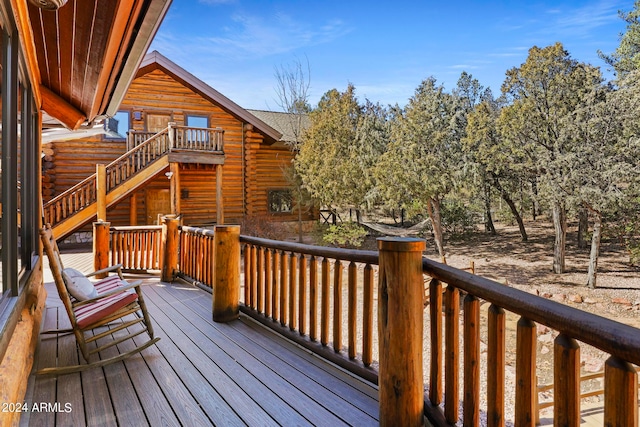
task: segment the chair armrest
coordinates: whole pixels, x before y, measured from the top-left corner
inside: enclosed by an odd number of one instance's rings
[[[92,303],[111,296],[119,294],[132,289],[138,288],[142,282],[141,280],[138,280],[132,283],[125,286],[119,286],[118,288],[108,292],[101,294],[96,297],[89,299],[73,303],[73,308],[79,307],[88,304]],[[138,289],[136,291],[139,295]]]
[[[122,268],[122,264],[117,264],[112,266],[111,266],[85,275],[87,277],[91,277],[100,274],[114,271],[118,271],[118,275],[122,278],[121,270]]]

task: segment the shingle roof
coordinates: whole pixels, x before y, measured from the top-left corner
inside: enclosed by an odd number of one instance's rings
[[[310,126],[310,121],[308,115],[300,115],[282,112],[269,111],[248,109],[247,111],[262,121],[282,134],[280,141],[283,142],[296,142],[296,133],[298,133],[298,140],[301,132],[295,132],[295,129],[304,130]]]

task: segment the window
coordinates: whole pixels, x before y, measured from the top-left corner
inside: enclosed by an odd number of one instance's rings
[[[118,111],[113,117],[108,119],[106,123],[107,131],[107,137],[117,139],[126,139],[127,133],[130,129],[130,111]]]
[[[207,128],[208,126],[208,117],[204,116],[187,115],[186,125],[189,127],[203,128]]]
[[[40,136],[38,125],[38,112],[33,99],[33,94],[28,79],[19,72],[27,67],[20,67],[22,58],[19,54],[18,34],[15,28],[4,24],[8,22],[0,18],[0,44],[2,48],[1,63],[1,110],[2,124],[0,134],[0,186],[1,190],[0,257],[1,280],[0,289],[0,319],[4,319],[3,310],[14,301],[21,291],[33,267],[38,245],[39,205],[39,189],[41,184],[38,180],[39,164],[38,140]],[[5,324],[0,320],[0,330]]]
[[[269,190],[268,195],[268,209],[270,213],[287,213],[293,211],[293,198],[290,190],[284,189],[277,190]]]
[[[188,129],[186,133],[187,143],[199,145],[208,143],[210,139],[208,131],[192,128],[200,128],[204,129],[208,128],[208,117],[204,116],[186,115],[186,124],[189,129]]]

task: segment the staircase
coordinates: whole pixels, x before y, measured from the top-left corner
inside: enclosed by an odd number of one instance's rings
[[[169,165],[169,153],[180,152],[208,153],[224,157],[224,132],[221,128],[209,129],[170,125],[167,128],[154,135],[139,133],[131,139],[128,146],[132,148],[116,160],[105,166],[103,174],[95,173],[43,205],[43,222],[51,224],[54,236],[58,239],[64,238],[96,217],[99,199],[104,201],[107,208],[117,203],[153,178]],[[144,135],[144,141],[139,135]]]

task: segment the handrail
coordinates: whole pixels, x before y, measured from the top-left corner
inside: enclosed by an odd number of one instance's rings
[[[478,425],[480,410],[480,381],[486,381],[487,418],[493,426],[504,420],[506,311],[520,315],[516,333],[515,405],[515,425],[530,424],[538,412],[536,368],[537,338],[535,321],[560,332],[554,343],[554,396],[554,423],[563,424],[562,419],[580,419],[579,406],[571,403],[580,399],[580,376],[579,341],[592,345],[611,355],[605,365],[605,422],[627,426],[638,414],[637,399],[638,375],[633,365],[640,357],[640,331],[632,327],[533,295],[428,259],[422,259],[422,271],[428,278],[429,301],[425,316],[428,321],[430,347],[428,389],[424,396],[424,413],[434,425],[457,424],[461,408],[465,425]],[[376,343],[375,267],[379,259],[377,252],[322,247],[243,236],[239,239],[244,248],[244,298],[239,310],[319,355],[372,382],[379,381],[375,367]],[[213,231],[183,225],[179,230],[179,273],[203,286],[213,286],[214,256]],[[480,299],[490,303],[487,323],[481,340]],[[486,362],[481,361],[480,342],[486,342]],[[481,380],[480,369],[481,362],[486,370],[486,379]],[[461,310],[460,293],[465,294]],[[458,377],[463,370],[462,388]],[[127,246],[135,251],[135,243]]]
[[[505,311],[521,316],[517,326],[515,424],[525,423],[536,415],[536,322],[559,332],[555,350],[562,353],[562,361],[556,361],[554,377],[567,388],[559,391],[554,409],[558,420],[579,417],[572,405],[572,384],[580,380],[579,341],[593,346],[611,355],[606,365],[615,375],[608,381],[610,400],[621,400],[631,389],[636,374],[629,364],[640,364],[640,332],[636,328],[507,286],[425,258],[423,262],[423,273],[431,279],[427,286],[429,293],[429,307],[425,315],[429,317],[430,343],[429,391],[425,395],[425,414],[436,424],[453,424],[458,422],[460,405],[465,424],[475,425],[480,416],[480,300],[489,301],[487,342],[487,418],[504,421]],[[311,350],[372,381],[377,381],[377,374],[358,368],[353,342],[349,339],[349,359],[337,357],[342,353],[341,340],[342,306],[349,314],[359,302],[351,301],[357,269],[353,263],[378,264],[378,252],[321,247],[243,236],[239,239],[245,246],[245,291],[242,311]],[[320,297],[322,308],[310,307],[310,317],[317,310],[323,316],[319,347],[312,329],[306,337],[304,329],[297,330],[296,319],[288,313],[296,312],[296,299],[310,292],[305,287],[307,283],[314,289],[312,299]],[[637,413],[637,403],[627,399],[624,405],[616,405],[610,414]],[[333,350],[329,344],[328,321],[324,317],[333,317]],[[344,261],[349,262],[348,292],[343,287]],[[321,257],[323,273],[312,272]],[[329,314],[329,298],[332,294],[334,311]],[[351,335],[354,327],[350,313],[348,328]],[[269,307],[269,293],[278,296]],[[369,308],[364,308],[365,316],[373,317]],[[297,312],[311,303],[304,301]],[[457,379],[462,368],[463,384]],[[465,293],[463,312],[460,296]],[[316,292],[315,286],[322,286],[322,292]],[[462,315],[464,330],[459,326]]]
[[[107,194],[115,188],[164,155],[174,149],[204,151],[218,153],[224,150],[224,130],[220,128],[197,128],[171,125],[161,131],[148,137],[148,132],[130,132],[134,147],[128,142],[128,151],[107,165],[105,169]],[[54,225],[68,218],[76,212],[89,206],[97,201],[97,173],[88,177],[44,204],[43,211],[45,222]],[[136,134],[147,138],[143,142],[137,143]]]
[[[423,271],[432,277],[515,313],[572,337],[631,363],[640,364],[640,334],[638,329],[632,327],[592,313],[587,312],[535,295],[510,287],[480,276],[476,276],[447,265],[442,264],[428,259],[423,259]]]

